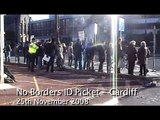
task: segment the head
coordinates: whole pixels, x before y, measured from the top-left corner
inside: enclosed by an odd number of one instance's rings
[[[142,41],[141,44],[142,47],[146,47],[146,42],[144,41]]]
[[[35,38],[32,38],[32,42],[36,42]]]
[[[73,42],[69,42],[71,43],[68,45],[73,46]]]
[[[118,40],[119,45],[120,44],[122,43],[122,39],[120,37]]]
[[[136,41],[133,40],[129,43],[134,46],[136,45]]]

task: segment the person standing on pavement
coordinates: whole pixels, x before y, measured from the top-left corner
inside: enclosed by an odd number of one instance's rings
[[[137,53],[138,57],[138,63],[140,66],[140,75],[142,75],[146,76],[147,71],[145,70],[147,70],[146,66],[147,62],[147,59],[150,55],[150,50],[149,50],[147,46],[146,48],[146,43],[147,42],[143,41],[141,42],[141,46],[138,50],[138,55]]]
[[[24,64],[28,64],[29,60],[28,52],[29,46],[29,42],[27,40],[24,44],[23,50],[24,56]]]
[[[112,58],[113,50],[112,52],[113,47],[111,46],[113,46],[111,42],[109,41],[105,43],[106,57],[107,68],[107,72],[111,72],[112,62]]]
[[[20,53],[19,51],[20,47],[20,43],[19,43],[15,45],[14,49],[15,61],[16,63],[20,63],[20,55],[19,57]]]
[[[51,65],[51,69],[50,72],[53,72],[54,70],[54,63],[53,59],[54,61],[53,54],[52,55],[53,51],[55,48],[54,48],[52,43],[55,41],[47,40],[45,46],[44,53],[48,56],[46,57],[50,57],[49,61],[45,64],[47,64],[46,68],[46,72],[48,72]]]
[[[6,44],[4,50],[5,56],[5,60],[6,62],[10,62],[11,57],[11,53],[12,49],[10,44],[8,44],[10,43]]]
[[[28,51],[29,55],[29,59],[28,70],[32,72],[34,72],[34,64],[35,66],[34,62],[35,64],[35,59],[37,51],[39,48],[36,44],[35,38],[32,38],[32,41],[29,45],[29,50]]]
[[[117,73],[120,73],[120,67],[118,65],[119,60],[123,59],[123,55],[122,46],[122,39],[120,37],[117,42]]]
[[[73,42],[70,42],[68,47],[67,47],[68,61],[68,66],[72,67],[70,66],[72,66],[72,62],[74,57],[73,52]]]
[[[128,74],[133,75],[134,72],[135,62],[137,59],[137,51],[135,47],[136,43],[136,41],[132,40],[128,46],[126,53],[127,53],[128,67]]]
[[[77,69],[78,64],[77,63],[79,60],[79,70],[82,70],[82,54],[83,50],[81,41],[78,39],[76,43],[74,44],[73,48],[75,60],[75,69]]]
[[[98,53],[99,59],[99,63],[100,61],[98,72],[103,72],[103,64],[105,60],[105,49],[103,45],[98,45],[97,47],[96,45],[96,50]]]
[[[39,48],[37,51],[38,63],[37,67],[39,68],[37,69],[42,69],[42,59],[44,55],[44,48],[41,41],[38,41],[37,45]]]
[[[58,40],[56,46],[56,54],[57,58],[56,61],[58,69],[61,70],[63,69],[64,62],[63,53],[63,46],[60,40]]]

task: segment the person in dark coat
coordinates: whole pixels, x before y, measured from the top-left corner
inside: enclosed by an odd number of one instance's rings
[[[113,62],[112,59],[113,49],[112,51],[113,47],[111,46],[113,46],[111,42],[110,41],[106,43],[105,42],[106,55],[107,71],[107,72],[111,72],[112,62]]]
[[[99,63],[100,61],[98,72],[103,72],[103,64],[105,60],[105,50],[103,45],[98,45],[96,48],[96,49],[98,53],[99,59]]]
[[[133,39],[133,42],[132,40],[128,46],[128,48],[126,52],[127,53],[128,67],[128,74],[129,74],[133,75],[135,64],[136,59],[137,61],[137,51],[135,47],[136,43]]]
[[[38,64],[38,69],[42,69],[42,59],[44,55],[44,48],[41,41],[38,41],[37,46],[38,44],[39,49],[37,50]]]
[[[23,47],[24,53],[23,51],[24,55],[24,63],[27,64],[28,64],[29,60],[29,55],[28,51],[29,47],[29,42],[27,40],[24,45],[24,49]]]
[[[118,66],[118,61],[122,58],[123,58],[122,44],[122,39],[120,37],[117,42],[117,73],[120,73],[120,68]]]
[[[140,75],[142,75],[146,76],[147,71],[145,70],[147,70],[146,66],[147,62],[147,59],[150,55],[150,50],[146,47],[146,43],[147,42],[143,41],[141,42],[141,46],[138,50],[138,55],[137,53],[138,57],[138,63],[140,66]]]
[[[54,59],[53,52],[55,49],[55,48],[52,43],[54,43],[50,40],[47,40],[46,44],[44,49],[46,50],[44,50],[46,55],[50,57],[49,63],[48,61],[47,63],[46,72],[48,72],[51,65],[51,69],[50,72],[54,72]]]
[[[95,54],[96,47],[94,45],[93,47],[91,43],[85,50],[85,54],[86,60],[84,63],[84,70],[87,65],[87,70],[95,71],[94,70],[94,62],[93,61]],[[86,63],[86,64],[85,65],[85,63]]]
[[[76,70],[78,65],[77,64],[78,60],[79,62],[79,69],[82,70],[82,52],[83,50],[81,41],[78,39],[76,43],[74,44],[73,49],[74,55],[75,59],[74,57],[75,61],[75,68]]]

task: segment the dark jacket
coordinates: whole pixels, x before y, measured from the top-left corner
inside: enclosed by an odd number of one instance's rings
[[[134,46],[130,44],[128,47],[127,52],[126,50],[127,55],[127,59],[129,62],[133,62],[137,60],[137,51],[135,47],[136,46]]]
[[[44,52],[43,48],[44,50],[43,46],[39,45],[38,44],[39,49],[37,51],[37,56],[41,56],[42,58],[44,55],[44,53],[43,50]]]
[[[143,47],[143,46],[139,48],[138,51],[138,55],[137,53],[138,58],[138,62],[140,65],[147,64],[146,62],[146,58],[148,58],[150,54],[150,50],[146,47]]]
[[[117,44],[117,59],[124,57],[123,56],[122,45],[121,44]]]
[[[98,45],[96,48],[99,56],[99,60],[100,62],[104,62],[105,60],[105,50],[103,45]]]
[[[74,55],[75,57],[79,57],[82,56],[82,50],[83,52],[82,44],[80,42],[76,42],[73,47]]]

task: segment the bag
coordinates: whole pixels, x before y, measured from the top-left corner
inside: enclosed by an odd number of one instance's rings
[[[123,58],[121,58],[120,60],[119,58],[118,64],[118,68],[124,68],[125,66],[125,62]]]
[[[50,60],[50,56],[47,57],[46,53],[42,59],[47,62],[51,61]]]

